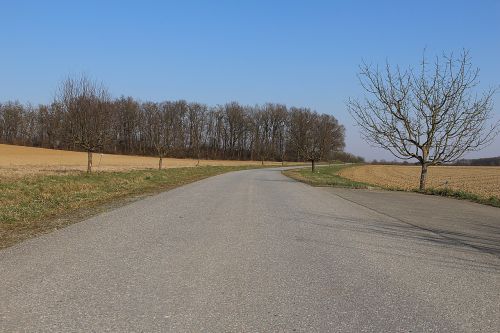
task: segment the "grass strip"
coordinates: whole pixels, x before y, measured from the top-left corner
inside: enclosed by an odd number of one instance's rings
[[[294,169],[283,171],[283,174],[289,177],[313,186],[325,186],[349,188],[353,188],[360,189],[373,187],[378,188],[382,188],[386,190],[397,191],[407,191],[407,190],[395,187],[383,187],[376,185],[354,181],[340,176],[337,174],[344,168],[357,166],[350,164],[348,165],[342,164],[318,167],[313,174],[309,168],[298,169]],[[487,198],[481,197],[475,194],[463,191],[454,190],[447,188],[429,188],[423,191],[416,189],[410,191],[431,195],[436,195],[472,201],[478,203],[489,205],[496,207],[500,207],[500,199],[494,196]]]
[[[417,190],[419,189],[414,189],[413,192],[416,192],[431,195],[436,195],[455,198],[458,199],[472,201],[478,203],[492,206],[500,208],[500,200],[498,197],[492,196],[488,198],[485,198],[472,193],[446,188],[430,188],[423,191]]]
[[[368,184],[358,182],[339,176],[338,172],[343,169],[354,165],[348,164],[336,164],[334,165],[317,167],[315,172],[313,173],[310,168],[292,169],[283,171],[283,174],[291,178],[308,184],[314,186],[327,186],[349,188],[368,188]]]
[[[12,179],[6,177],[0,178],[0,248],[4,248],[20,241],[64,226],[78,221],[114,206],[118,206],[144,196],[176,187],[205,178],[227,172],[255,168],[255,166],[203,166],[166,169],[162,170],[138,170],[123,172],[100,172],[89,175],[83,172],[68,174],[46,175],[35,175]]]

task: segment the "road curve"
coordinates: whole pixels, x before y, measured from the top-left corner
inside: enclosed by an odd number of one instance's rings
[[[89,331],[256,332],[500,332],[500,260],[495,244],[500,234],[499,209],[442,198],[394,193],[392,199],[376,192],[367,199],[353,191],[316,188],[288,179],[276,168],[235,172],[213,177],[144,199],[54,232],[0,251],[0,331]],[[441,213],[435,218],[411,221],[412,208],[425,209],[425,200],[438,200]],[[469,224],[475,243],[467,242],[467,230],[443,233],[456,216],[465,223],[461,209],[474,215]],[[448,204],[454,209],[448,216],[444,212]]]

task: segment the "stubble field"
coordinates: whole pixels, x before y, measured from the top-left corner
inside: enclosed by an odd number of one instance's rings
[[[57,150],[19,146],[0,144],[0,177],[21,177],[33,174],[49,174],[70,173],[73,171],[85,171],[87,166],[87,154],[83,152],[78,152]],[[158,158],[152,157],[105,154],[95,153],[93,157],[94,171],[126,171],[144,169],[156,169],[158,166]],[[260,161],[239,161],[217,160],[202,160],[200,162],[200,166],[238,166],[261,165]],[[165,158],[163,161],[163,168],[193,167],[197,165],[198,161],[194,159],[187,159]],[[281,163],[271,162],[265,162],[266,166],[275,165],[281,165]]]
[[[500,198],[500,167],[470,167],[448,166],[434,166],[429,168],[427,183],[427,187],[431,189],[446,189],[471,193],[485,199],[493,197]],[[420,167],[416,166],[384,165],[363,165],[342,169],[339,173],[340,176],[356,181],[376,185],[383,187],[404,190],[414,190],[418,188],[420,172]]]

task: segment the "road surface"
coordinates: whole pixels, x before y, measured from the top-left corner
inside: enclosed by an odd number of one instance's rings
[[[213,332],[500,332],[500,209],[457,200],[406,193],[316,188],[288,179],[274,168],[236,172],[217,176],[144,199],[54,232],[0,251],[0,331],[24,331]]]

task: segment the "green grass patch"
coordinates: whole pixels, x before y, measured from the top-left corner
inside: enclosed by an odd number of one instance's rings
[[[500,208],[500,198],[493,196],[486,198],[464,191],[454,190],[447,188],[429,188],[422,191],[415,189],[414,192],[416,192],[431,195],[436,195],[450,197],[463,200],[467,200],[482,204],[489,205]]]
[[[313,186],[325,186],[349,188],[364,189],[371,187],[382,188],[379,186],[355,181],[339,176],[338,172],[345,168],[356,166],[352,164],[338,164],[334,165],[318,167],[314,173],[312,172],[310,168],[294,169],[283,171],[283,174],[289,177]],[[467,200],[496,207],[500,207],[500,199],[494,196],[487,198],[482,197],[468,192],[449,189],[450,188],[429,188],[424,191],[419,191],[417,188],[411,191],[431,195],[436,195],[450,197],[458,199]],[[408,191],[403,189],[395,187],[382,187],[383,189],[393,191]]]
[[[254,168],[256,166],[202,166],[204,167],[177,168],[161,170],[139,170],[123,172],[100,172],[89,175],[85,173],[28,176],[21,178],[0,178],[0,248],[9,246],[21,240],[58,228],[94,214],[110,205],[126,202],[138,197],[172,188],[208,177],[232,171]]]
[[[317,167],[314,173],[308,168],[294,169],[283,171],[283,174],[289,177],[313,186],[328,186],[350,188],[368,188],[367,184],[350,180],[342,177],[338,175],[338,172],[345,168],[353,166],[354,165],[338,164],[333,165]]]

